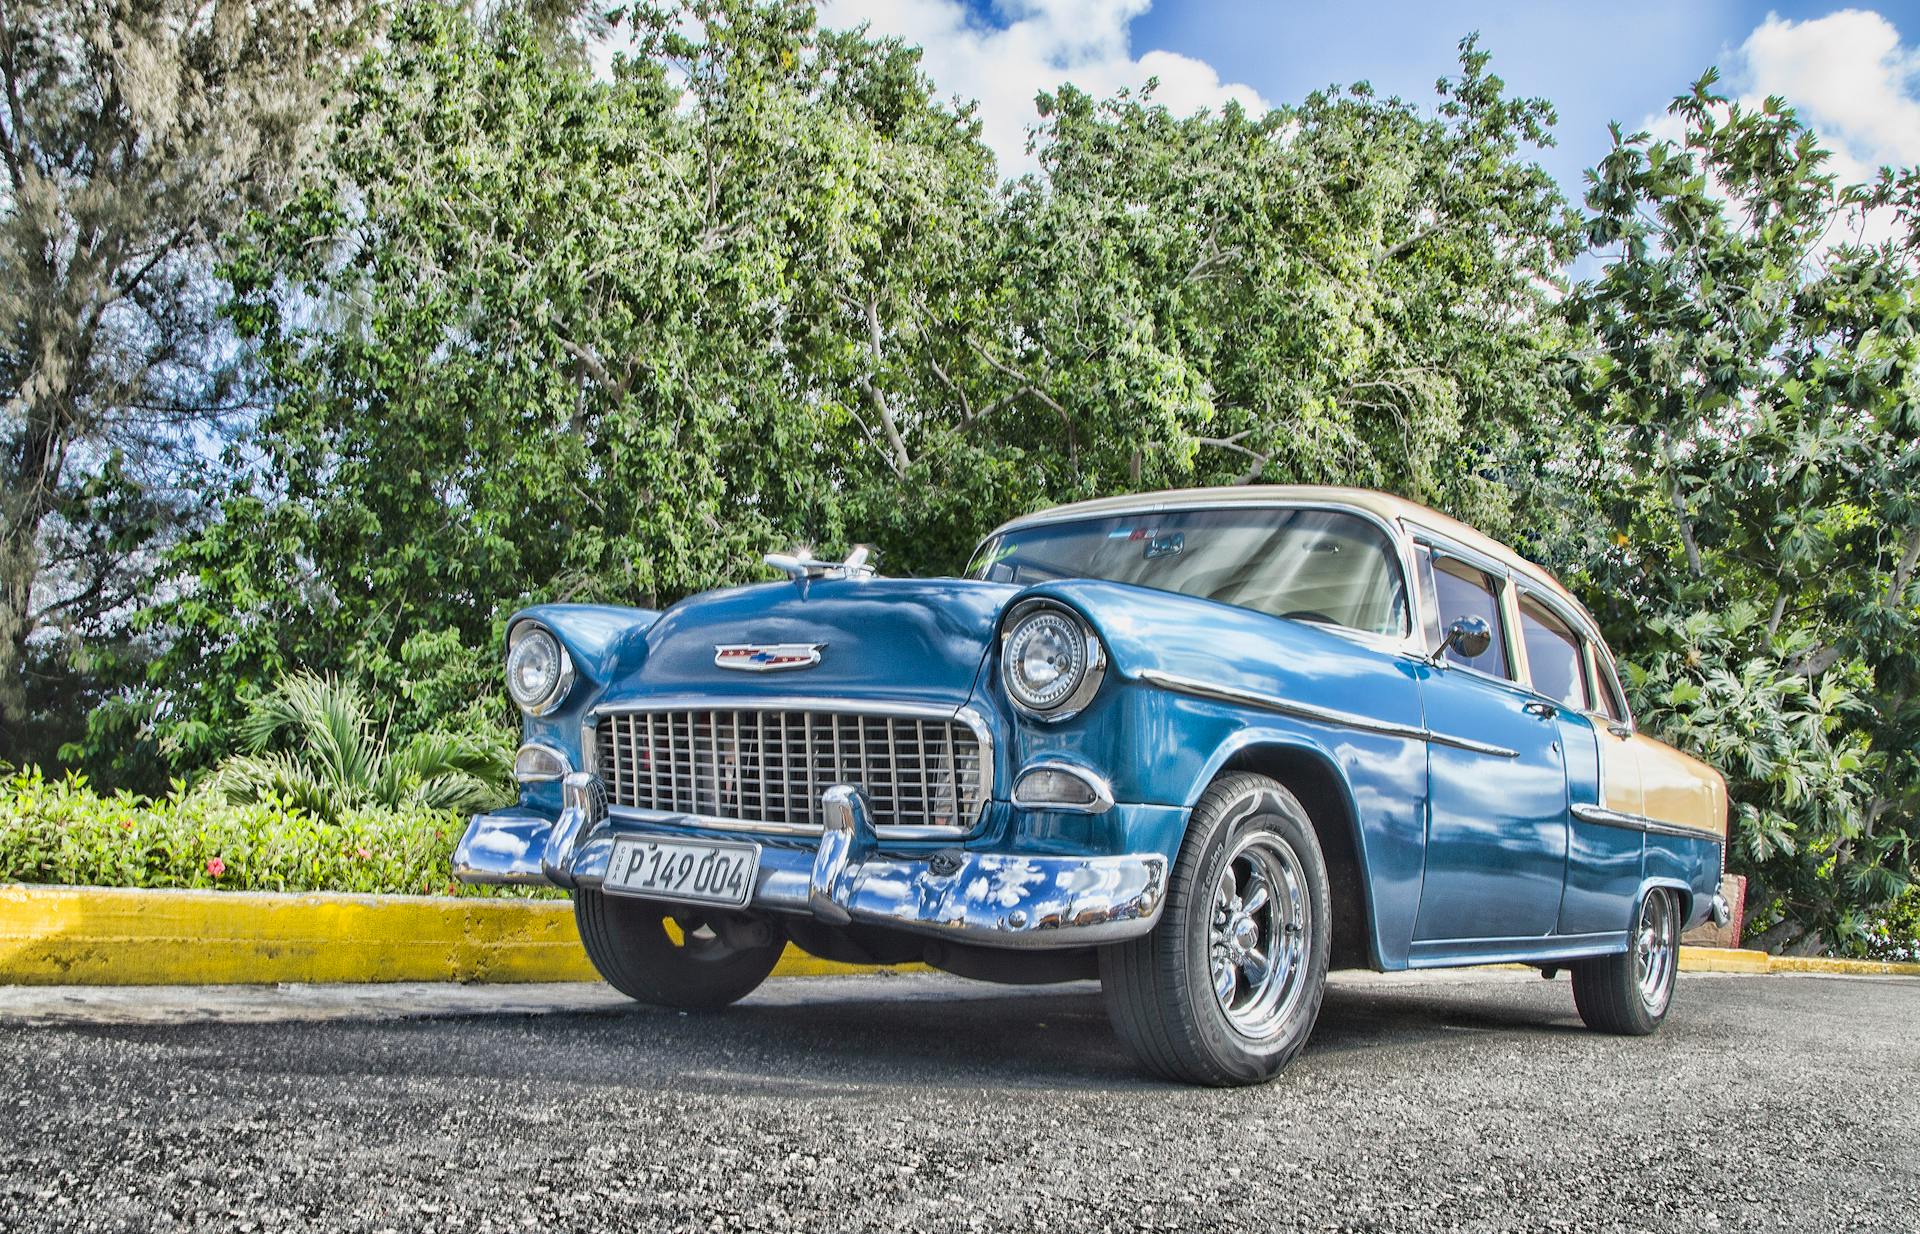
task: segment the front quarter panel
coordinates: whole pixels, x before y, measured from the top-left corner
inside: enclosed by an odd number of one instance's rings
[[[1110,680],[1083,715],[1061,725],[1021,724],[1015,737],[1018,765],[1052,754],[1079,759],[1111,776],[1116,800],[1191,808],[1223,769],[1312,763],[1333,779],[1348,816],[1336,823],[1349,829],[1366,887],[1374,955],[1384,967],[1403,967],[1418,901],[1423,860],[1427,754],[1422,734],[1417,662],[1379,641],[1194,598],[1115,583],[1078,580],[1046,584],[1022,595],[1046,595],[1086,616],[1108,649]],[[1209,697],[1169,686],[1169,682],[1207,683],[1292,705],[1289,710]],[[1183,835],[1184,826],[1164,828],[1155,846],[1173,860]]]

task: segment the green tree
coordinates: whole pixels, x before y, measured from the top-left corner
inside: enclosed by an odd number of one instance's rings
[[[1571,322],[1592,336],[1594,351],[1573,385],[1580,407],[1596,424],[1588,479],[1613,538],[1587,559],[1583,587],[1601,602],[1647,723],[1725,770],[1736,806],[1729,864],[1750,874],[1759,941],[1775,947],[1858,943],[1876,911],[1914,877],[1920,826],[1920,592],[1920,463],[1916,360],[1915,202],[1911,177],[1864,187],[1838,185],[1814,136],[1778,98],[1747,108],[1715,95],[1711,73],[1672,106],[1687,131],[1679,142],[1621,135],[1592,178],[1587,239],[1608,264],[1567,303]],[[1894,225],[1896,240],[1864,243],[1863,227]]]
[[[206,431],[237,403],[212,313],[211,247],[247,210],[274,200],[361,22],[362,5],[349,0],[204,4],[170,0],[0,0],[0,320],[0,578],[0,758],[46,757],[65,695],[88,696],[72,675],[97,669],[123,635],[122,619],[150,586],[154,540],[176,526],[192,498],[186,478],[203,452]]]
[[[506,613],[533,598],[608,599],[654,605],[758,570],[758,555],[786,538],[844,538],[839,494],[910,475],[920,448],[917,366],[901,354],[901,304],[936,289],[991,207],[991,164],[970,119],[943,111],[900,45],[816,32],[810,4],[694,6],[696,39],[673,14],[642,13],[633,56],[602,81],[510,10],[483,24],[441,5],[415,4],[396,14],[387,43],[354,71],[327,149],[292,202],[261,215],[226,267],[235,325],[262,367],[274,404],[228,457],[235,472],[218,521],[177,554],[184,594],[152,614],[172,643],[157,675],[185,758],[217,753],[247,691],[295,667],[340,668],[393,692],[409,688],[409,658],[448,631],[488,661]]]
[[[1255,120],[1236,110],[1176,118],[1144,96],[1097,104],[1068,88],[1043,102],[1041,176],[1000,189],[970,110],[941,105],[912,48],[862,32],[824,32],[801,0],[726,0],[632,12],[632,52],[602,78],[511,9],[484,21],[433,3],[402,8],[385,42],[352,73],[328,143],[290,202],[258,216],[224,268],[236,324],[273,403],[233,451],[219,518],[175,555],[181,591],[149,614],[171,645],[154,678],[183,766],[219,755],[249,694],[296,668],[341,672],[420,703],[401,723],[430,726],[443,709],[498,706],[494,651],[505,614],[531,599],[601,599],[651,605],[760,573],[759,554],[797,539],[830,548],[870,539],[890,572],[952,571],[993,520],[1063,499],[1165,484],[1344,478],[1398,488],[1476,516],[1528,499],[1519,447],[1535,448],[1557,328],[1544,289],[1569,244],[1562,202],[1527,153],[1547,137],[1545,104],[1507,99],[1472,42],[1432,118],[1359,87]]]

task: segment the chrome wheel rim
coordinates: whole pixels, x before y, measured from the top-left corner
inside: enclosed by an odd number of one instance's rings
[[[1636,931],[1635,950],[1636,972],[1643,1003],[1650,1014],[1659,1016],[1670,1001],[1677,964],[1678,940],[1678,919],[1672,896],[1662,891],[1649,892],[1642,907]]]
[[[1306,988],[1311,932],[1311,907],[1302,863],[1290,844],[1272,832],[1256,831],[1240,839],[1222,866],[1213,893],[1209,939],[1209,966],[1214,996],[1230,1026],[1240,1035],[1256,1040],[1271,1037],[1292,1012]]]

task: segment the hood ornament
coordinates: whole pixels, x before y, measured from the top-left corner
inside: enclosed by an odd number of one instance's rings
[[[750,672],[766,672],[809,668],[819,663],[827,643],[748,644],[716,645],[714,662],[717,667]]]
[[[839,562],[823,561],[813,557],[811,548],[797,547],[789,553],[769,553],[762,558],[766,565],[787,574],[796,581],[825,578],[863,578],[875,576],[875,567],[870,564],[871,546],[862,544],[855,546],[845,559]]]

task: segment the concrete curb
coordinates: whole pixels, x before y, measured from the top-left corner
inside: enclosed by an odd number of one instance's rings
[[[566,902],[445,897],[150,890],[0,884],[0,985],[151,985],[398,982],[403,981],[537,982],[598,980],[580,945],[570,905]],[[1920,965],[1770,956],[1762,952],[1682,947],[1680,969],[1691,972],[1790,973],[1920,976]],[[789,946],[774,975],[817,976],[874,972],[873,968],[822,961]]]
[[[569,902],[510,899],[127,889],[0,884],[0,985],[118,985],[348,983],[415,981],[538,982],[599,980],[581,946]],[[872,970],[821,961],[790,946],[775,975],[828,975]]]

